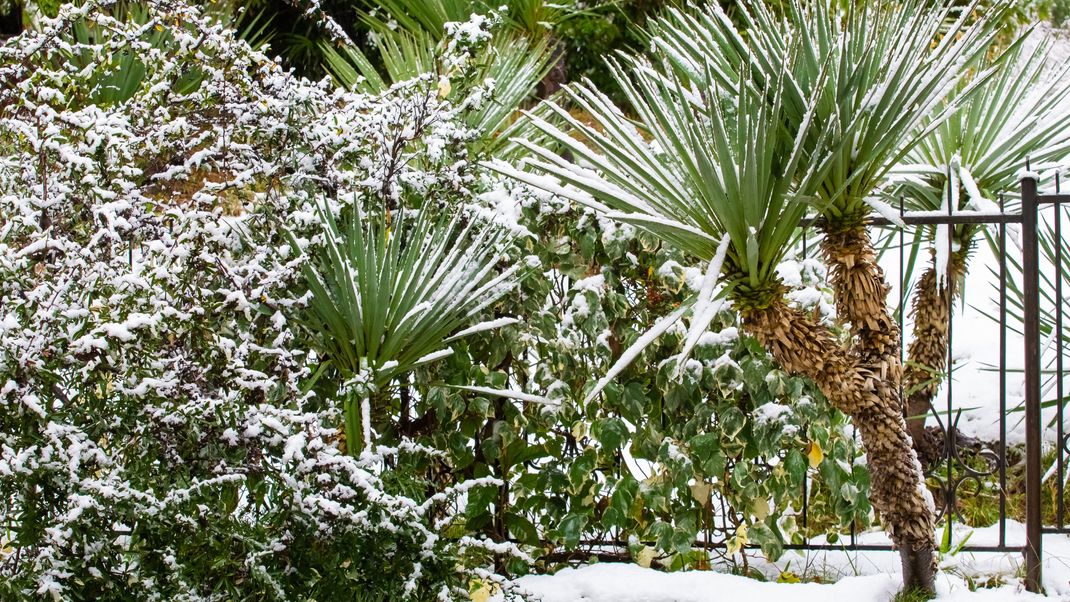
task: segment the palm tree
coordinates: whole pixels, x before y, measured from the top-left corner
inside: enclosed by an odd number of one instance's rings
[[[1050,44],[1046,41],[1027,51],[1020,43],[1000,57],[999,72],[961,104],[960,108],[908,153],[901,171],[901,184],[890,191],[903,197],[907,209],[926,211],[999,210],[994,199],[1017,184],[1017,174],[1027,157],[1037,165],[1063,158],[1070,150],[1070,114],[1062,108],[1070,93],[1070,65],[1054,73],[1046,73]],[[941,451],[925,430],[925,420],[947,367],[949,328],[955,301],[960,297],[971,254],[986,226],[968,224],[952,227],[940,227],[928,232],[934,246],[928,265],[912,293],[913,333],[903,378],[909,429],[920,457],[927,462],[934,461]]]
[[[565,186],[543,176],[498,164],[496,168],[534,186],[571,198],[621,221],[632,223],[710,264],[706,284],[694,302],[688,340],[696,338],[708,326],[718,275],[724,279],[721,291],[739,311],[744,328],[758,339],[787,371],[811,377],[833,405],[851,416],[864,444],[872,477],[871,500],[902,557],[905,586],[933,591],[934,510],[903,419],[900,396],[899,331],[885,303],[889,288],[876,261],[868,230],[869,199],[899,158],[956,106],[954,100],[932,115],[992,41],[994,10],[970,26],[949,7],[928,11],[920,1],[853,6],[843,15],[822,1],[792,0],[781,19],[759,1],[740,2],[741,31],[715,3],[700,11],[673,11],[655,25],[653,41],[661,61],[653,64],[637,59],[611,65],[636,116],[633,121],[590,85],[571,86],[568,98],[592,116],[592,125],[570,118],[564,109],[555,109],[579,136],[538,120],[536,125],[575,156],[575,163],[533,143],[530,168],[557,176]],[[818,212],[840,318],[851,324],[852,340],[845,347],[829,328],[789,305],[775,270],[801,220],[810,209]],[[643,341],[663,331],[685,314],[683,308],[660,321]]]
[[[417,368],[453,354],[448,344],[469,335],[516,322],[508,318],[476,323],[478,316],[515,286],[522,264],[498,270],[508,240],[505,231],[491,225],[481,225],[434,209],[410,215],[405,211],[369,214],[354,205],[343,220],[326,207],[319,207],[323,241],[309,252],[311,260],[301,265],[311,296],[307,307],[294,315],[323,361],[316,376],[330,369],[342,379],[344,426],[347,450],[355,455],[371,444],[373,426],[382,430],[391,413],[376,405],[387,401],[384,395],[388,386]],[[291,234],[291,248],[298,254],[305,252],[296,237]],[[486,394],[519,395],[481,389]],[[532,396],[518,396],[530,402]]]

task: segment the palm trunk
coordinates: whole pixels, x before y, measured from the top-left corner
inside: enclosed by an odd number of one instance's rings
[[[957,283],[965,267],[965,253],[955,253],[950,256],[946,282],[939,284],[935,265],[928,268],[918,283],[912,303],[913,337],[908,349],[908,363],[904,370],[903,385],[907,398],[906,411],[908,429],[923,465],[927,466],[938,459],[941,453],[940,442],[928,434],[925,427],[925,422],[946,369],[949,346],[949,331],[954,301],[958,294]]]
[[[811,378],[833,406],[849,415],[862,439],[871,476],[870,502],[880,514],[882,524],[902,555],[905,588],[933,591],[935,567],[934,507],[908,434],[899,402],[898,383],[890,384],[883,370],[842,349],[830,331],[799,310],[789,308],[781,298],[765,308],[743,310],[743,327],[761,342],[786,371]]]
[[[838,224],[830,222],[825,224],[821,248],[830,270],[830,283],[833,289],[839,318],[851,325],[852,342],[848,355],[853,365],[854,385],[860,385],[863,398],[854,412],[848,411],[863,440],[873,484],[871,500],[901,554],[905,589],[921,588],[933,593],[935,568],[934,509],[903,415],[902,388],[901,335],[897,322],[887,308],[887,298],[890,288],[880,267],[865,222]]]
[[[877,261],[868,230],[864,222],[841,229],[825,228],[821,249],[830,270],[830,283],[833,288],[838,316],[842,320],[851,324],[856,341],[853,348],[863,360],[877,365],[887,362],[888,379],[899,382],[901,366],[899,355],[900,332],[896,321],[887,309],[886,299],[891,290]]]

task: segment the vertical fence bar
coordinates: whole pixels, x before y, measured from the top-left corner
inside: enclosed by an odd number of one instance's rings
[[[1021,180],[1022,202],[1022,242],[1024,346],[1026,456],[1026,544],[1023,551],[1026,565],[1025,587],[1032,592],[1040,592],[1042,543],[1041,522],[1041,418],[1040,393],[1039,280],[1037,227],[1038,211],[1037,179],[1033,176],[1027,175]]]
[[[957,421],[954,416],[952,370],[954,333],[953,328],[954,322],[952,309],[954,300],[951,295],[952,282],[951,263],[955,252],[953,242],[956,231],[954,223],[947,225],[947,259],[943,269],[945,280],[942,292],[938,282],[937,291],[946,296],[948,303],[948,318],[945,381],[946,404],[945,435],[946,472],[947,484],[945,506],[945,517],[947,529],[953,529],[957,502],[956,500],[957,486],[954,473],[954,464],[957,453]],[[957,208],[949,202],[948,207],[949,219]],[[955,182],[949,176],[948,182]]]
[[[1007,309],[1007,250],[1006,225],[1002,223],[999,226],[1000,275],[999,290],[999,354],[999,403],[1000,411],[999,466],[1000,491],[999,500],[1000,515],[999,532],[999,547],[1006,546],[1006,513],[1007,491],[1006,431],[1007,413],[1006,407],[1007,373],[1006,359],[1007,337],[1006,313]],[[1001,194],[999,198],[1000,213],[1004,214],[1005,204],[1005,197]]]
[[[1061,274],[1060,270],[1062,263],[1061,206],[1056,204],[1054,208],[1055,286],[1055,343],[1057,354],[1055,379],[1057,398],[1056,410],[1057,414],[1056,437],[1057,478],[1056,501],[1057,525],[1061,529],[1064,524],[1064,501],[1065,463],[1062,445],[1064,438],[1064,408],[1062,403],[1063,395],[1063,358],[1062,341],[1063,337],[1062,318],[1063,294]],[[1056,193],[1059,193],[1058,178],[1056,184]]]

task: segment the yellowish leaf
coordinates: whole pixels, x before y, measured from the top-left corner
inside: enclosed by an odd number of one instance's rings
[[[762,498],[756,498],[751,505],[751,510],[754,517],[759,521],[763,521],[769,514],[769,503],[768,499]]]
[[[704,506],[707,504],[711,496],[712,490],[712,485],[704,481],[700,481],[690,485],[690,488],[692,495],[697,502]]]
[[[811,468],[816,468],[820,465],[824,458],[823,452],[819,444],[815,441],[811,441],[807,444],[806,453]]]
[[[730,556],[731,555],[739,551],[749,543],[749,540],[747,536],[748,530],[746,524],[742,524],[737,527],[735,535],[727,540],[726,545],[726,550]]]
[[[800,579],[798,575],[790,571],[784,571],[778,576],[777,581],[779,583],[800,583]]]
[[[573,425],[571,429],[571,435],[576,439],[582,439],[586,435],[587,431],[586,424],[582,421],[576,421]]]
[[[649,568],[656,554],[655,548],[648,546],[644,546],[643,550],[640,550],[636,557],[636,561],[638,565],[644,568]]]
[[[482,580],[473,580],[470,584],[470,599],[474,602],[487,602],[494,594],[498,593],[499,589],[498,585],[493,582],[489,582]]]

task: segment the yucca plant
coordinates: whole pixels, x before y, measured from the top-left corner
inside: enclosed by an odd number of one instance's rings
[[[322,360],[319,373],[334,371],[343,382],[346,447],[354,455],[370,444],[373,426],[384,426],[390,415],[379,406],[390,383],[424,365],[452,355],[450,343],[471,334],[516,321],[505,319],[474,324],[483,311],[512,289],[524,264],[517,263],[504,270],[497,269],[507,245],[507,234],[499,228],[473,222],[459,216],[431,216],[430,211],[367,214],[355,206],[345,220],[321,206],[322,243],[316,244],[302,270],[311,295],[306,309],[296,316]],[[292,249],[302,253],[298,240],[291,235]]]
[[[877,263],[867,227],[871,196],[900,157],[957,106],[945,98],[987,48],[994,34],[988,14],[969,25],[950,5],[932,11],[919,1],[854,4],[843,15],[823,0],[787,2],[783,19],[759,1],[739,4],[743,28],[739,30],[716,3],[697,11],[675,11],[655,25],[653,44],[670,68],[634,61],[613,68],[636,117],[635,124],[601,94],[583,84],[570,89],[570,99],[593,116],[591,126],[558,112],[586,143],[542,121],[536,124],[569,151],[583,167],[536,145],[531,166],[571,184],[565,188],[542,177],[499,166],[502,171],[643,228],[711,264],[707,282],[695,302],[689,339],[697,338],[705,328],[718,272],[726,278],[723,291],[741,314],[744,327],[761,341],[786,370],[811,377],[834,405],[850,415],[863,439],[873,483],[871,500],[902,557],[905,586],[933,590],[934,514],[900,409],[899,330],[885,303],[889,288]],[[851,324],[852,341],[845,349],[826,327],[788,305],[774,269],[806,211],[817,211],[840,318]],[[656,324],[651,334],[662,332],[685,312],[681,309]]]
[[[550,67],[551,54],[544,41],[527,39],[507,32],[497,34],[472,59],[475,69],[468,82],[455,82],[450,79],[457,74],[445,72],[441,61],[442,41],[426,31],[387,30],[378,34],[376,46],[386,73],[381,75],[371,60],[356,46],[339,47],[325,43],[322,48],[327,70],[339,85],[372,94],[383,94],[392,84],[412,80],[426,74],[436,74],[439,78],[438,93],[452,100],[461,101],[471,92],[469,84],[485,85],[489,82],[488,97],[466,114],[466,123],[480,134],[473,150],[498,155],[513,153],[514,145],[509,141],[525,124],[518,111],[531,99],[538,84]]]
[[[1070,94],[1070,66],[1047,74],[1050,44],[1046,41],[1029,50],[1017,44],[995,63],[1000,70],[960,105],[958,109],[909,152],[904,161],[901,184],[890,189],[890,193],[902,196],[906,209],[925,211],[999,211],[995,198],[1017,186],[1018,173],[1028,158],[1038,165],[1061,159],[1070,152],[1070,115],[1063,107]],[[933,243],[928,265],[914,289],[912,305],[913,331],[903,381],[907,397],[908,426],[920,457],[931,462],[941,451],[925,432],[925,419],[947,368],[948,334],[955,302],[960,297],[971,253],[989,225],[967,224],[952,227],[942,226],[928,230],[925,241]]]

